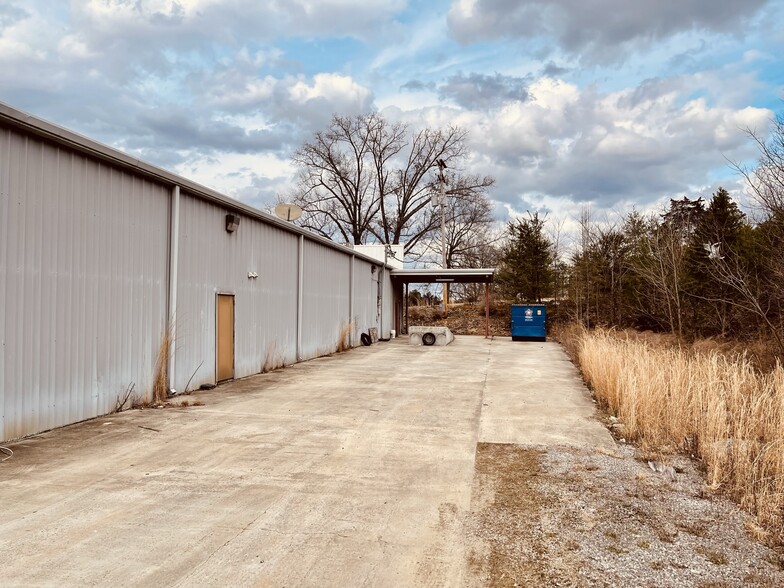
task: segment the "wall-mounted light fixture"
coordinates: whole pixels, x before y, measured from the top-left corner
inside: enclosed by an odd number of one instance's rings
[[[227,232],[231,233],[235,232],[238,228],[240,221],[240,216],[236,214],[230,213],[226,215],[226,223],[225,227]]]
[[[248,279],[256,279],[259,277],[258,273],[254,272],[248,272]]]

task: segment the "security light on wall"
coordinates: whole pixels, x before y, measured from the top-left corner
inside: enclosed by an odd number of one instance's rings
[[[226,223],[225,227],[227,232],[231,233],[235,232],[238,228],[240,221],[239,215],[230,213],[226,215]]]

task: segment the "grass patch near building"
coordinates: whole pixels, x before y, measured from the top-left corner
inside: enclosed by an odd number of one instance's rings
[[[784,368],[778,363],[771,370],[760,371],[745,353],[729,354],[714,350],[700,351],[693,347],[662,344],[612,331],[571,329],[562,333],[561,339],[576,360],[599,405],[617,420],[614,429],[616,435],[639,445],[643,451],[665,453],[685,452],[702,462],[709,489],[729,495],[756,518],[752,530],[762,539],[779,545],[784,544]]]

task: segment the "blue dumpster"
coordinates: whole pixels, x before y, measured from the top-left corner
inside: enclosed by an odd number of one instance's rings
[[[530,305],[511,305],[511,333],[513,341],[522,341],[529,340],[546,341],[546,307],[542,304],[532,304]]]

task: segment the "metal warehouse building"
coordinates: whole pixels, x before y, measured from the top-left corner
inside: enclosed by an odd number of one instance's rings
[[[188,180],[0,103],[0,356],[0,441],[15,438],[111,412],[118,398],[132,384],[139,393],[151,390],[158,353],[169,324],[173,339],[168,366],[170,386],[181,391],[192,376],[191,387],[259,373],[265,368],[317,357],[335,351],[342,330],[352,323],[351,342],[355,346],[361,333],[375,327],[385,339],[398,318],[388,267],[381,262],[324,239]]]

